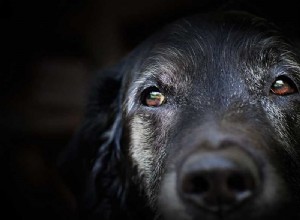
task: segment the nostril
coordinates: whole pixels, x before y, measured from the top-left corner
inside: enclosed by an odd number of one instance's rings
[[[236,173],[229,175],[227,182],[227,185],[228,189],[237,192],[242,192],[246,190],[247,190],[247,185],[244,177],[243,176],[243,175]]]
[[[185,161],[178,172],[178,192],[182,199],[189,205],[191,204],[214,212],[221,210],[230,210],[245,201],[249,201],[248,199],[253,197],[260,184],[260,180],[258,168],[254,160],[241,152],[238,159],[233,156],[225,154],[209,153],[204,153],[202,154],[192,155]],[[239,159],[240,157],[244,160]]]
[[[229,176],[227,180],[227,186],[228,190],[232,192],[235,196],[237,201],[240,201],[250,196],[252,193],[255,187],[255,183],[254,179],[252,175],[247,173],[234,173],[230,175]]]
[[[203,176],[199,175],[189,175],[189,176],[185,178],[183,183],[182,188],[183,192],[187,193],[188,194],[200,194],[204,193],[208,191],[210,187],[209,185],[209,181]]]

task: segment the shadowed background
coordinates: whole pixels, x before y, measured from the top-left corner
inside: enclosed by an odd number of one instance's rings
[[[74,219],[73,213],[76,208],[76,201],[57,173],[55,165],[58,156],[67,144],[82,119],[89,82],[97,70],[115,63],[149,35],[167,23],[183,16],[222,8],[245,9],[271,19],[276,23],[283,24],[286,31],[298,37],[300,16],[297,6],[288,1],[279,2],[254,0],[250,1],[202,0],[198,1],[186,0],[146,0],[142,1],[134,0],[125,1],[117,0],[55,0],[33,1],[12,0],[0,2],[0,42],[2,54],[0,72],[0,97],[1,101],[0,114],[0,165],[1,176],[0,187],[1,215],[26,219],[37,217],[43,219]]]

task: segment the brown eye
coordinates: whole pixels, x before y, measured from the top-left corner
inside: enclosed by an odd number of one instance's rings
[[[151,107],[158,107],[162,105],[165,101],[165,96],[161,93],[157,87],[150,87],[143,91],[142,96],[142,104]]]
[[[273,83],[271,87],[271,93],[275,94],[276,95],[283,96],[293,94],[297,92],[298,92],[298,90],[295,84],[291,79],[286,76],[281,76],[277,78],[276,79]]]

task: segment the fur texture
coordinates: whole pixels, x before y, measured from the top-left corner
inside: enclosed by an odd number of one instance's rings
[[[240,219],[286,219],[290,217],[295,219],[300,216],[299,186],[300,180],[299,148],[300,138],[300,98],[298,90],[300,83],[299,57],[293,44],[287,41],[275,27],[263,19],[244,13],[228,12],[220,14],[193,16],[177,21],[149,39],[113,68],[100,72],[95,81],[88,104],[85,120],[65,153],[61,166],[64,177],[77,197],[80,216],[84,219]],[[251,200],[230,212],[220,215],[193,208],[178,193],[178,171],[185,159],[196,152],[208,149],[223,149],[227,141],[256,161],[261,177],[260,189]],[[153,86],[164,95],[166,102],[157,107],[146,106],[143,100],[145,91]],[[284,79],[294,90],[293,94],[283,95],[273,94],[270,89],[277,79]]]

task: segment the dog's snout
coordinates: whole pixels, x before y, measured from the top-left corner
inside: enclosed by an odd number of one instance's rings
[[[178,190],[183,200],[196,206],[202,208],[215,212],[220,211],[227,211],[231,209],[253,197],[261,181],[257,165],[250,157],[241,151],[237,152],[233,151],[227,151],[203,152],[194,154],[188,157],[183,163],[179,171],[178,180]]]

